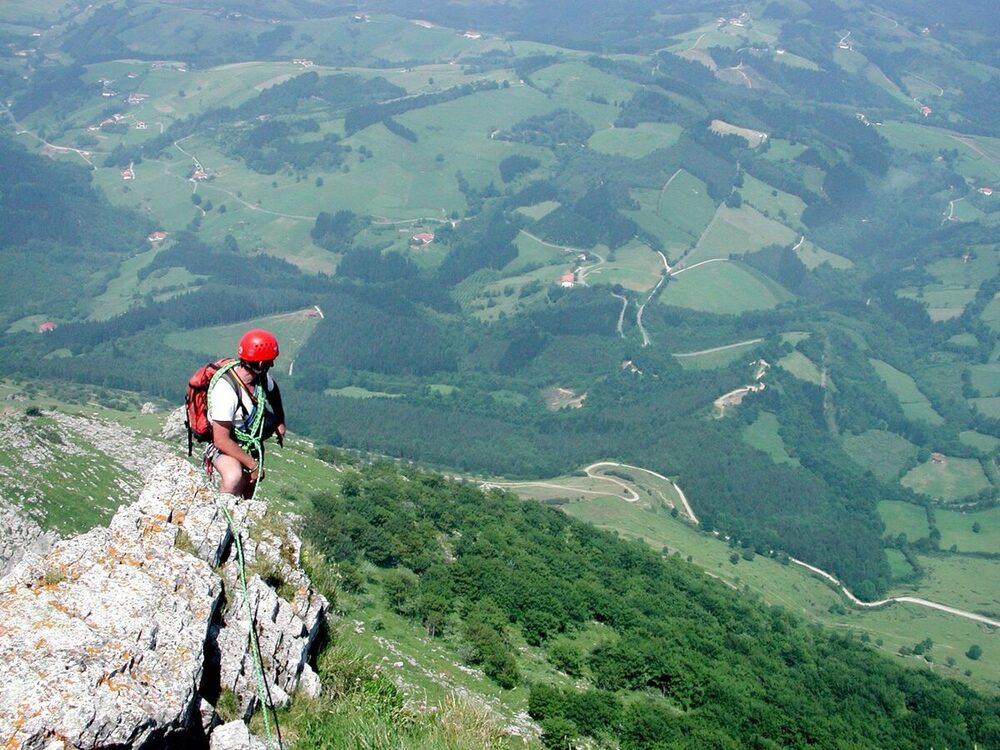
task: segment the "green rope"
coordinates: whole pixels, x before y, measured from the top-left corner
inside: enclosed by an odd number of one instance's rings
[[[269,694],[265,679],[259,643],[256,632],[252,610],[250,603],[246,577],[246,567],[239,529],[226,506],[222,505],[222,510],[234,539],[237,555],[242,593],[249,629],[250,650],[256,678],[258,696],[261,702],[263,719],[264,723],[268,749],[272,750],[276,747],[281,750],[282,746],[279,733],[276,744],[274,733],[271,726],[271,717],[269,712],[273,710],[269,698]]]

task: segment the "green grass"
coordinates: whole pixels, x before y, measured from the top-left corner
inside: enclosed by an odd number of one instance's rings
[[[912,469],[900,480],[903,485],[934,498],[947,502],[954,502],[974,495],[981,491],[990,487],[990,483],[978,459],[967,459],[945,456],[943,463],[935,463],[932,459]]]
[[[398,398],[403,394],[374,391],[358,386],[346,386],[339,388],[331,388],[324,391],[325,395],[364,399],[369,398]]]
[[[953,133],[943,129],[912,123],[891,121],[886,121],[879,129],[879,133],[890,141],[893,146],[917,153],[938,152],[944,150],[957,150],[959,155],[954,164],[955,171],[978,184],[994,184],[1000,177],[1000,162],[995,158],[985,158],[968,144],[973,143],[990,153],[995,139],[962,135],[961,140]]]
[[[931,287],[918,289],[910,287],[901,289],[898,293],[900,297],[911,299],[926,305],[928,314],[933,321],[937,322],[951,319],[960,316],[967,305],[975,299],[976,293],[976,288],[949,288]]]
[[[796,251],[799,258],[808,269],[813,270],[825,264],[837,270],[845,270],[853,267],[853,262],[842,256],[825,250],[806,238]]]
[[[806,146],[799,142],[793,143],[787,139],[779,138],[770,138],[766,150],[761,151],[766,158],[776,161],[790,161],[794,159],[806,150]]]
[[[674,353],[673,355],[684,369],[697,370],[707,370],[721,368],[727,366],[733,362],[747,357],[754,348],[760,345],[760,341],[750,341],[741,345],[735,346],[718,351],[690,356],[681,356],[685,353]]]
[[[933,408],[928,399],[919,389],[911,376],[878,359],[868,358],[877,373],[900,403],[904,413],[909,419],[923,420],[933,424],[942,424],[944,420]]]
[[[649,291],[659,283],[664,269],[660,256],[640,241],[633,241],[614,251],[613,255],[606,255],[607,263],[588,273],[586,277],[586,284],[593,286],[603,284],[620,284],[627,289],[639,292]]]
[[[634,159],[643,157],[655,150],[672,146],[680,137],[683,128],[678,124],[672,123],[640,123],[636,128],[610,128],[596,131],[588,141],[588,146],[596,151],[608,154],[619,155]]]
[[[941,533],[940,548],[949,549],[955,544],[960,552],[980,552],[995,553],[1000,551],[1000,508],[995,507],[983,511],[971,512],[940,510],[935,511],[936,524]],[[973,525],[979,523],[979,532],[973,531]]]
[[[915,571],[904,554],[899,550],[891,548],[886,550],[886,555],[889,565],[892,577],[895,580],[905,579]]]
[[[980,316],[981,320],[988,325],[991,330],[995,333],[1000,333],[1000,298],[994,297],[986,306]]]
[[[752,310],[772,309],[779,304],[792,298],[792,295],[773,282],[755,273],[747,267],[735,262],[714,262],[688,271],[670,281],[659,297],[660,302],[701,311],[723,314],[736,314]]]
[[[779,424],[777,416],[773,412],[762,411],[754,422],[744,428],[742,435],[744,442],[751,446],[768,454],[775,463],[785,463],[800,466],[800,461],[788,453],[784,443],[779,433]]]
[[[576,60],[550,65],[532,74],[531,79],[533,84],[550,96],[558,96],[563,98],[584,101],[590,96],[602,97],[612,102],[616,100],[627,101],[640,85],[603,72],[581,60]]]
[[[530,206],[518,207],[515,211],[535,220],[539,220],[561,206],[558,201],[544,201]]]
[[[725,258],[749,252],[753,252],[771,244],[792,245],[800,238],[792,229],[768,218],[751,206],[744,205],[737,209],[721,205],[710,227],[704,234],[693,251],[685,259],[685,263],[689,265],[712,258]]]
[[[894,595],[916,594],[931,600],[993,617],[1000,617],[1000,560],[956,555],[945,555],[939,556],[919,555],[918,559],[926,574],[917,584],[902,586],[892,591]]]
[[[777,363],[781,367],[800,379],[818,385],[822,384],[822,374],[818,367],[807,357],[799,351],[795,350],[780,359]]]
[[[514,243],[518,250],[518,256],[503,268],[504,273],[512,273],[519,272],[527,266],[534,265],[558,265],[563,266],[571,263],[575,256],[559,248],[545,244],[522,232],[516,236]]]
[[[649,189],[635,189],[630,192],[642,209],[638,211],[624,211],[627,215],[663,242],[665,252],[669,258],[676,259],[693,246],[711,221],[716,209],[715,203],[708,195],[705,183],[684,170],[678,170],[659,190]]]
[[[778,190],[748,174],[744,178],[744,183],[740,190],[744,201],[765,215],[779,220],[797,230],[801,230],[801,217],[806,205],[800,197]]]
[[[271,331],[278,338],[281,354],[278,363],[278,368],[285,372],[294,360],[298,351],[311,334],[319,320],[317,317],[309,317],[311,309],[269,316],[236,324],[180,331],[168,334],[166,338],[167,345],[177,349],[193,351],[203,354],[209,359],[224,356],[235,356],[236,347],[240,338],[247,329],[257,327]]]
[[[790,67],[802,68],[810,70],[819,70],[819,66],[813,61],[790,52],[786,52],[782,55],[775,55],[774,59],[781,63]]]
[[[979,413],[992,418],[1000,418],[1000,397],[983,397],[979,398],[971,398],[966,400],[977,409]]]
[[[871,471],[882,481],[893,482],[898,479],[902,471],[916,460],[918,448],[903,437],[891,432],[880,430],[869,430],[857,435],[846,434],[842,440],[845,451],[863,468]]]
[[[982,397],[991,397],[1000,395],[1000,362],[980,365],[972,365],[969,369],[971,376],[972,387],[979,392]]]
[[[144,295],[150,295],[157,299],[161,299],[191,291],[197,287],[201,278],[181,268],[158,269],[140,281],[137,273],[152,261],[160,250],[155,248],[138,254],[122,263],[117,276],[108,282],[106,290],[101,295],[90,300],[88,319],[93,320],[105,320],[125,312],[133,305],[141,304]]]
[[[959,438],[961,442],[985,453],[992,452],[1000,443],[1000,438],[985,434],[972,430],[967,430],[959,433]]]
[[[881,501],[876,507],[886,526],[885,535],[896,538],[899,534],[906,534],[907,540],[911,543],[928,536],[929,532],[926,511],[923,507],[910,503],[898,501]]]

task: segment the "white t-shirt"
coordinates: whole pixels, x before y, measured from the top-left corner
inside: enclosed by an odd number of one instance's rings
[[[249,390],[241,387],[235,388],[227,377],[223,376],[219,378],[210,392],[208,417],[211,422],[233,422],[235,427],[243,429],[253,422],[255,406],[253,395],[253,387]],[[266,377],[266,392],[270,393],[276,387],[269,373]],[[242,408],[238,408],[238,404],[242,404]],[[246,419],[241,419],[245,413]]]

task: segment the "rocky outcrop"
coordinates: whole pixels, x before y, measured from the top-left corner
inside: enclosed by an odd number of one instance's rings
[[[217,741],[210,737],[222,720],[245,719],[256,709],[258,685],[248,639],[251,617],[258,636],[265,681],[275,705],[283,705],[296,690],[318,691],[318,681],[307,662],[328,606],[299,567],[299,541],[264,504],[217,494],[188,463],[172,457],[153,469],[137,502],[119,509],[109,526],[56,543],[47,554],[28,553],[0,583],[0,661],[4,666],[0,689],[0,747],[13,749],[191,747],[225,746],[244,731],[230,724]],[[243,597],[234,538],[222,509],[230,512],[244,553],[248,596]]]

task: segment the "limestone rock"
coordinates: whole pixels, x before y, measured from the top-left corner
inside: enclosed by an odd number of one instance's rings
[[[227,687],[235,692],[249,715],[257,689],[247,645],[248,623],[230,531],[221,509],[227,507],[237,524],[250,569],[249,598],[264,659],[265,679],[276,701],[294,692],[303,673],[312,690],[313,673],[305,664],[327,607],[298,567],[299,541],[276,519],[265,518],[266,506],[218,495],[188,463],[172,457],[153,469],[139,500],[118,510],[109,526],[58,542],[46,555],[29,553],[0,582],[0,661],[4,666],[0,689],[0,748],[73,748],[206,747],[206,733],[218,734],[213,703]],[[266,555],[278,555],[280,563],[268,561]]]
[[[266,742],[250,734],[248,727],[243,721],[236,720],[218,727],[213,733],[211,739],[210,750],[266,750]]]

